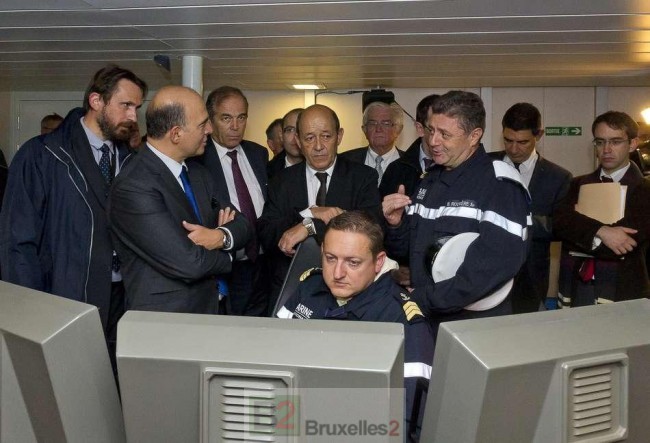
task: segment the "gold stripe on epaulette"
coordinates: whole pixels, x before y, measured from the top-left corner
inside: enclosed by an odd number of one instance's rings
[[[310,276],[313,271],[318,268],[313,267],[315,268],[311,268],[305,271],[300,275],[299,280],[301,282],[303,281]]]
[[[407,321],[411,321],[415,316],[423,316],[422,312],[417,304],[413,301],[409,301],[404,304],[403,307],[407,320]]]

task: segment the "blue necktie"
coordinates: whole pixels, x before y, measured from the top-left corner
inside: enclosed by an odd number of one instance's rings
[[[186,166],[183,166],[180,176],[181,181],[183,185],[184,191],[188,200],[189,201],[200,224],[202,224],[202,220],[200,214],[197,202],[190,183],[188,174]],[[217,277],[217,287],[219,296],[219,300],[228,295],[228,288],[227,284],[225,280]]]
[[[188,200],[189,201],[200,224],[202,224],[202,220],[200,214],[199,208],[194,194],[190,183],[186,165],[185,167],[184,165],[181,173],[180,178],[183,185],[184,191]]]

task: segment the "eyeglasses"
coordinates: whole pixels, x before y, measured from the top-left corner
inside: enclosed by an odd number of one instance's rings
[[[608,145],[614,148],[620,147],[622,145],[627,142],[630,142],[630,139],[618,138],[606,139],[600,138],[596,138],[591,142],[595,148],[603,148]]]
[[[288,127],[283,128],[283,133],[288,134],[292,134],[296,132],[296,127],[290,126],[286,126]]]
[[[391,121],[384,121],[378,122],[380,121],[369,120],[365,125],[367,128],[375,130],[376,129],[380,126],[385,129],[388,129],[393,127],[396,125]]]

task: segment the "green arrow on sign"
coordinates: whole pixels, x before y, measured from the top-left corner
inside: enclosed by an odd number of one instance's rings
[[[578,136],[582,135],[582,127],[575,127],[545,127],[545,135],[550,136]]]

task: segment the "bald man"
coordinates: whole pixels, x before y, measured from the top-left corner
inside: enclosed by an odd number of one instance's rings
[[[169,86],[159,90],[150,103],[146,113],[147,144],[114,183],[110,198],[109,216],[116,247],[121,258],[126,289],[127,309],[198,313],[216,313],[218,305],[216,276],[230,272],[232,259],[229,253],[245,245],[249,237],[249,227],[244,217],[232,210],[229,202],[219,201],[208,173],[201,165],[193,163],[188,170],[185,159],[203,153],[207,138],[212,129],[205,106],[200,95],[191,89],[179,86]]]

